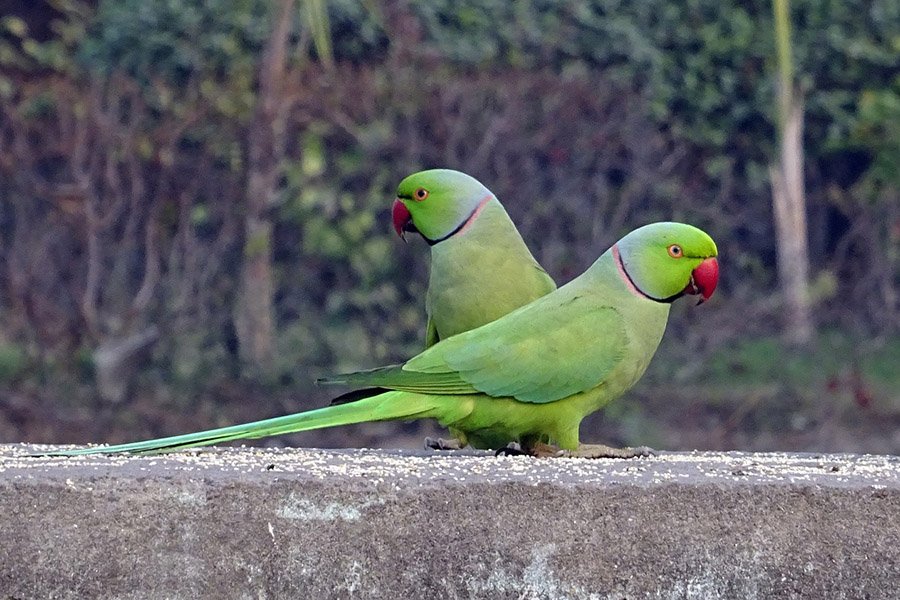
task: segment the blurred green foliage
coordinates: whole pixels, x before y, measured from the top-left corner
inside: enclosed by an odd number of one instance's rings
[[[658,372],[687,387],[697,378],[791,381],[795,399],[815,361],[783,361],[771,335],[777,330],[778,303],[773,301],[774,255],[768,175],[775,142],[773,26],[770,1],[471,0],[328,1],[334,63],[313,39],[322,35],[310,3],[299,3],[291,36],[289,77],[281,84],[289,140],[280,158],[280,185],[272,206],[278,369],[268,390],[290,390],[316,401],[309,381],[323,371],[351,369],[404,359],[421,347],[427,248],[417,241],[403,247],[393,237],[387,216],[395,184],[411,171],[439,165],[464,170],[481,179],[501,198],[543,265],[560,281],[573,277],[621,234],[649,220],[678,219],[699,224],[719,240],[724,275],[717,301],[701,312],[676,311],[668,336],[679,344],[661,349]],[[271,3],[264,0],[185,2],[178,0],[52,0],[54,35],[39,40],[26,16],[6,15],[0,23],[0,260],[13,277],[0,281],[0,327],[27,362],[53,366],[37,388],[53,396],[53,381],[69,382],[79,368],[64,356],[86,355],[102,341],[156,323],[164,332],[142,379],[164,399],[200,393],[237,378],[233,308],[242,249],[247,134],[258,91],[257,70],[271,23]],[[833,350],[838,364],[859,340],[896,337],[900,319],[895,290],[900,282],[900,150],[899,3],[889,0],[793,0],[795,62],[806,106],[805,138],[811,245],[819,326],[840,331],[849,341]],[[100,273],[99,328],[84,329],[83,293],[91,268]],[[90,267],[84,232],[89,201],[104,215],[98,263]],[[132,308],[150,264],[160,274],[146,307]],[[27,373],[17,360],[0,357],[0,373]],[[883,371],[862,366],[864,376],[883,379]],[[74,181],[81,187],[72,202],[65,199]],[[730,360],[747,366],[735,375]]]
[[[894,423],[900,407],[900,397],[894,392],[900,385],[900,373],[896,368],[900,347],[900,336],[861,343],[840,330],[827,329],[819,333],[814,344],[806,349],[788,349],[775,335],[732,340],[689,369],[672,358],[678,353],[678,342],[667,337],[660,350],[660,360],[655,360],[632,394],[639,401],[612,404],[601,418],[591,417],[587,426],[591,429],[611,428],[606,422],[622,423],[612,430],[633,443],[642,442],[666,447],[675,444],[685,448],[743,448],[757,450],[809,449],[820,450],[837,448],[860,452],[895,452],[896,444]]]
[[[5,343],[7,344],[0,344],[0,384],[8,385],[15,382],[15,380],[23,374],[27,366],[27,356],[23,349],[18,345]]]
[[[139,83],[146,99],[156,110],[180,112],[196,101],[207,103],[225,116],[237,119],[248,119],[254,100],[255,72],[259,55],[270,30],[269,3],[259,0],[215,0],[185,3],[180,0],[156,0],[152,2],[105,0],[100,2],[86,35],[79,45],[75,59],[84,70],[108,77],[114,73],[123,73]]]

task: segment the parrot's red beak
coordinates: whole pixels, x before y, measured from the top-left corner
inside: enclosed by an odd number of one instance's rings
[[[708,300],[713,294],[717,286],[719,269],[716,257],[710,257],[701,262],[692,272],[691,280],[684,292],[689,294],[700,295],[698,305]]]
[[[399,236],[405,241],[405,231],[415,231],[415,227],[412,222],[412,217],[410,212],[403,202],[399,198],[394,201],[392,208],[392,218],[394,228]]]

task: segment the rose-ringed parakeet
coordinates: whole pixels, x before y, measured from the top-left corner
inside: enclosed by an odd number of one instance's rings
[[[603,446],[579,445],[579,425],[582,419],[631,388],[644,372],[663,335],[671,302],[686,294],[699,294],[701,303],[712,295],[718,280],[717,249],[712,239],[700,229],[680,223],[655,223],[640,228],[623,237],[580,276],[560,288],[484,326],[446,338],[405,363],[326,379],[323,383],[340,383],[387,388],[391,391],[311,411],[241,425],[135,443],[62,452],[66,454],[159,452],[370,421],[432,418],[464,437],[463,441],[477,448],[499,448],[514,440],[529,453],[576,456],[631,456]]]
[[[431,247],[431,267],[426,299],[427,324],[426,348],[438,341],[488,323],[556,289],[554,281],[534,258],[502,205],[490,190],[474,178],[462,172],[446,169],[432,169],[412,174],[400,182],[392,210],[394,227],[402,238],[407,231],[418,232]]]

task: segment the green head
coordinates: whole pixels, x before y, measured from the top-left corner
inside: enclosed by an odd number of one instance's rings
[[[612,251],[618,268],[632,291],[656,301],[671,302],[685,294],[700,294],[700,302],[707,301],[716,288],[718,277],[717,249],[715,243],[708,234],[693,226],[674,222],[658,222],[641,227],[626,235],[613,246]]]
[[[405,231],[417,231],[430,243],[434,244],[452,235],[462,228],[486,201],[493,197],[492,193],[476,179],[464,173],[447,169],[433,169],[419,172],[406,177],[399,185],[392,211],[394,227],[402,238]]]

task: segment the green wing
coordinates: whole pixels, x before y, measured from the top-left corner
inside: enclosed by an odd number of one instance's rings
[[[603,382],[625,353],[626,333],[622,317],[613,307],[597,306],[596,302],[577,295],[559,306],[549,307],[540,301],[505,318],[477,329],[447,338],[404,364],[327,379],[321,382],[374,386],[413,392],[437,394],[462,394],[483,393],[497,397],[512,397],[524,402],[547,403],[593,388]]]
[[[458,373],[451,370],[435,373],[425,373],[407,370],[404,364],[398,364],[373,369],[322,378],[317,380],[316,384],[363,386],[368,388],[406,391],[427,394],[452,395],[481,393],[477,388],[461,379]],[[351,401],[356,399],[354,392],[350,392]],[[342,403],[346,393],[337,399]],[[366,394],[366,390],[362,390],[362,394]]]

